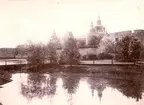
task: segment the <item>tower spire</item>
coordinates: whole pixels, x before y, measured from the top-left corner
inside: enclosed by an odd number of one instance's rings
[[[98,20],[100,20],[100,14],[98,12]]]
[[[97,25],[101,25],[101,21],[99,13],[98,14]]]

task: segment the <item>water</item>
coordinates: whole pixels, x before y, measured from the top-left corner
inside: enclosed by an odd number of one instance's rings
[[[12,79],[13,81],[2,86],[5,87],[0,89],[0,102],[4,105],[144,105],[144,86],[143,75],[120,75],[121,78],[111,78],[107,76],[103,76],[103,78],[97,76],[99,75],[95,74],[91,74],[89,75],[87,74],[83,75],[65,74],[38,74],[36,73],[26,74],[22,73],[24,74],[14,74],[12,75]],[[106,75],[108,74],[103,74]]]

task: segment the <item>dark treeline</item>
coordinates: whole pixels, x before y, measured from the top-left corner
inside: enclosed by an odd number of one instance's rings
[[[106,44],[104,54],[107,55],[112,55],[112,58],[117,60],[120,61],[125,61],[132,62],[130,61],[134,62],[138,59],[143,59],[144,57],[144,46],[136,36],[129,34],[127,34],[127,35],[118,40],[115,41],[117,42],[113,42],[109,40],[110,41],[105,42]]]

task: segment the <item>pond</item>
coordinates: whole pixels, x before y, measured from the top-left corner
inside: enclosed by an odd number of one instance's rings
[[[31,73],[29,74],[23,73],[12,74],[12,79],[13,81],[2,86],[4,87],[0,89],[0,102],[4,105],[143,105],[144,103],[144,82],[143,75],[138,74],[134,75],[120,75],[121,78],[113,78],[106,76],[100,77],[96,74],[66,74],[62,73],[56,74],[45,74]]]

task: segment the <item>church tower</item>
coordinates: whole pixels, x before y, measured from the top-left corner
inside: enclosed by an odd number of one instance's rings
[[[99,14],[96,22],[96,25],[93,24],[93,22],[91,22],[89,33],[87,34],[86,41],[87,50],[87,54],[97,55],[99,52],[97,49],[99,44],[101,40],[99,39],[102,39],[105,35],[106,37],[107,33],[104,26],[103,27],[102,22],[100,17]]]
[[[97,25],[100,26],[101,26],[101,23],[100,16],[98,16]]]
[[[86,42],[87,47],[90,43],[93,37],[93,36],[102,37],[105,35],[106,35],[106,31],[104,25],[103,27],[99,14],[98,16],[96,26],[93,25],[93,21],[92,23],[91,21],[90,30],[87,36],[86,41]]]

